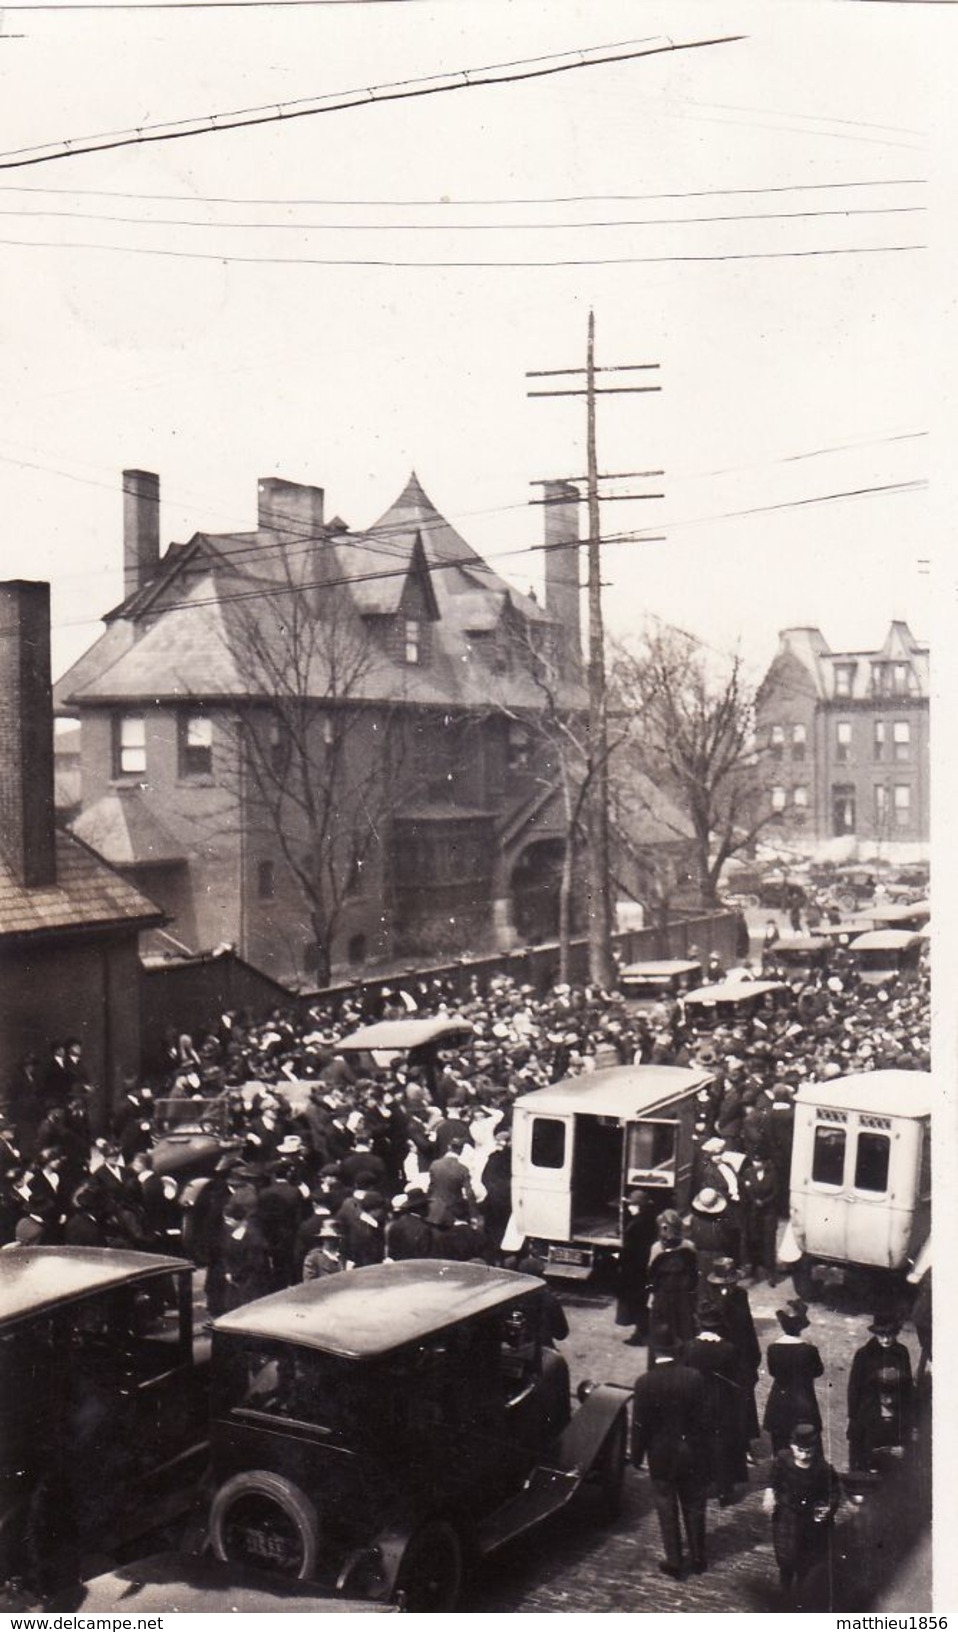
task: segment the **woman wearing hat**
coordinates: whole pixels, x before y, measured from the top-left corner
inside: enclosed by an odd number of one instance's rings
[[[773,1452],[786,1450],[793,1427],[800,1422],[821,1429],[821,1417],[814,1386],[816,1379],[823,1375],[824,1367],[817,1347],[803,1340],[800,1334],[810,1326],[806,1306],[800,1299],[791,1299],[785,1307],[775,1312],[783,1335],[768,1346],[766,1364],[772,1383],[763,1418],[763,1426],[771,1437]]]
[[[772,1465],[771,1480],[765,1495],[764,1507],[772,1516],[773,1544],[782,1587],[793,1595],[793,1608],[805,1610],[830,1608],[830,1542],[834,1519],[842,1496],[838,1475],[823,1456],[818,1425],[803,1420],[792,1426],[786,1445],[777,1452]]]
[[[871,1469],[876,1449],[903,1449],[911,1439],[914,1422],[914,1389],[909,1351],[898,1339],[901,1323],[890,1317],[877,1315],[869,1327],[872,1337],[854,1354],[848,1383],[848,1413],[849,1467],[853,1472]]]
[[[707,1282],[709,1296],[718,1307],[722,1321],[722,1331],[734,1345],[736,1354],[741,1441],[745,1448],[746,1466],[750,1458],[747,1446],[759,1437],[760,1429],[755,1398],[761,1360],[761,1350],[746,1290],[739,1282],[739,1273],[734,1260],[730,1257],[716,1259]]]
[[[735,1233],[729,1222],[729,1203],[727,1195],[715,1187],[706,1185],[693,1196],[689,1215],[685,1221],[689,1238],[697,1252],[700,1275],[706,1276],[710,1273],[717,1259],[728,1256],[735,1243]]]
[[[695,1304],[699,1276],[697,1252],[693,1243],[684,1236],[681,1217],[674,1209],[667,1209],[658,1215],[657,1224],[658,1237],[651,1249],[649,1259],[650,1320],[656,1327],[668,1329],[679,1343],[689,1341],[695,1332]],[[649,1362],[653,1360],[653,1349],[650,1344]]]

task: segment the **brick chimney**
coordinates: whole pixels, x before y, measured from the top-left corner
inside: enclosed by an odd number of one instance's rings
[[[125,470],[122,475],[123,503],[124,598],[128,598],[157,575],[160,556],[160,506],[159,477],[154,473],[137,470]]]
[[[258,525],[261,530],[270,530],[293,539],[317,539],[322,534],[324,525],[324,490],[275,477],[269,477],[258,480]]]
[[[567,651],[576,662],[581,662],[579,511],[580,494],[577,486],[563,479],[544,483],[545,581],[545,609],[561,627],[565,634]]]
[[[52,692],[50,657],[50,588],[45,582],[10,581],[0,584],[0,849],[21,884],[27,887],[54,885],[56,878]]]

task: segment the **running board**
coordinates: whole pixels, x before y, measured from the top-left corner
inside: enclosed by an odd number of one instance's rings
[[[568,1471],[539,1466],[533,1472],[523,1489],[494,1512],[476,1531],[475,1540],[480,1553],[486,1555],[529,1530],[567,1505],[582,1484],[582,1474],[576,1469]]]

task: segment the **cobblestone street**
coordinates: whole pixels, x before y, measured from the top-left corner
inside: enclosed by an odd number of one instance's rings
[[[660,1538],[645,1471],[627,1470],[623,1510],[612,1527],[594,1521],[585,1501],[535,1536],[491,1559],[475,1580],[462,1607],[470,1611],[524,1612],[773,1612],[782,1610],[768,1516],[761,1510],[769,1459],[767,1441],[763,1436],[760,1461],[741,1500],[722,1511],[713,1500],[708,1509],[709,1572],[677,1582],[659,1574]],[[583,1378],[631,1385],[646,1363],[645,1351],[624,1346],[625,1331],[615,1326],[613,1300],[565,1286],[561,1291],[572,1331],[562,1348],[571,1368],[573,1390]],[[826,1374],[818,1385],[826,1454],[840,1472],[847,1466],[845,1402],[848,1368],[855,1349],[865,1340],[870,1316],[866,1309],[849,1314],[817,1305],[812,1308],[810,1338],[821,1350]],[[834,1533],[846,1575],[893,1574],[882,1539],[875,1540],[875,1500],[867,1511],[844,1507]],[[772,1288],[763,1283],[748,1289],[762,1350],[778,1331],[773,1312],[792,1292],[790,1280]],[[925,1582],[925,1601],[889,1606],[918,1611],[930,1608],[930,1583]],[[901,1335],[917,1364],[918,1351],[913,1330],[907,1325]],[[759,1416],[769,1382],[763,1375],[759,1390]]]

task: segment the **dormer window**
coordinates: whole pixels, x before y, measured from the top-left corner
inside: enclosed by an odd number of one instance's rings
[[[418,619],[405,618],[404,623],[404,663],[411,665],[419,665],[422,661],[422,626]]]

